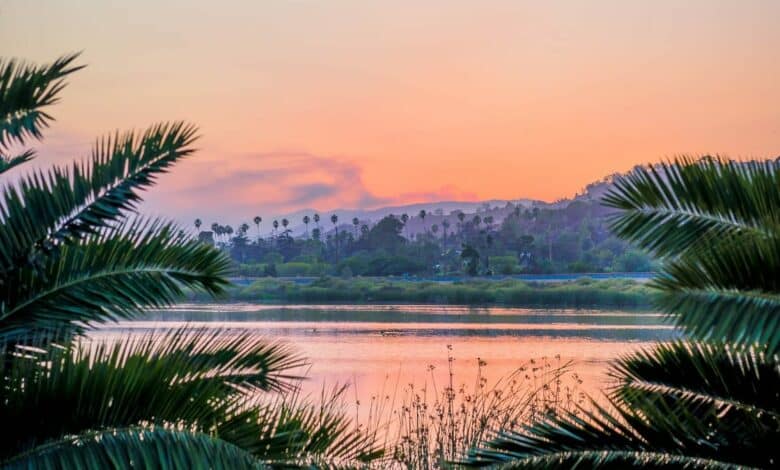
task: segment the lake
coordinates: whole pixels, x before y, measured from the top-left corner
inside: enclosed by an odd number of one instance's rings
[[[595,395],[608,383],[607,369],[608,361],[632,350],[675,337],[675,332],[657,313],[595,310],[568,310],[417,305],[295,305],[275,306],[249,303],[225,304],[181,304],[168,310],[151,312],[146,319],[104,327],[93,335],[98,337],[142,333],[162,328],[197,327],[241,329],[291,344],[310,361],[307,380],[301,385],[304,393],[318,395],[324,386],[329,388],[336,384],[351,384],[347,397],[365,403],[375,395],[386,395],[414,384],[419,388],[447,382],[451,363],[456,384],[473,384],[481,361],[480,373],[490,381],[495,381],[532,362],[537,365],[545,363],[549,369],[571,362],[569,369],[578,375],[582,382],[580,389]]]

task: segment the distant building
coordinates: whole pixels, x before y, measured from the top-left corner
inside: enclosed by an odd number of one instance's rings
[[[204,243],[211,244],[209,245],[213,245],[215,244],[214,240],[213,233],[212,231],[201,231],[198,235],[198,240]]]

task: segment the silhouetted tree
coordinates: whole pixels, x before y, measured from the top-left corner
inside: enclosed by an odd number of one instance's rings
[[[262,218],[259,216],[255,216],[253,220],[255,225],[256,225],[257,229],[258,237],[258,241],[260,237],[260,223],[262,222]]]
[[[196,218],[194,222],[194,224],[198,233],[200,233],[200,228],[202,224],[202,223],[201,219],[197,218]]]
[[[306,238],[309,238],[309,233],[308,226],[310,222],[310,219],[308,215],[305,215],[303,218],[303,222],[305,226],[306,234]]]

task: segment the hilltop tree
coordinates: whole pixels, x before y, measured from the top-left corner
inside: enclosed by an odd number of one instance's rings
[[[262,222],[262,218],[259,216],[255,216],[253,220],[254,224],[256,225],[258,237],[258,241],[260,238],[260,223]]]
[[[339,239],[338,224],[337,226],[338,221],[338,217],[336,214],[332,214],[330,218],[331,221],[334,226],[335,230],[335,239],[336,251],[336,255],[338,258],[339,244]]]

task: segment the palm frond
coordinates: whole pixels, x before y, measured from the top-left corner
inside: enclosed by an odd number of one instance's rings
[[[507,468],[706,468],[735,468],[752,457],[745,456],[741,462],[738,456],[725,453],[721,454],[700,440],[706,431],[687,427],[687,414],[680,410],[656,408],[655,413],[664,413],[662,421],[648,422],[646,416],[628,408],[623,408],[617,403],[612,403],[610,409],[592,403],[593,410],[582,410],[579,415],[571,414],[549,418],[524,428],[518,432],[503,431],[479,448],[472,450],[462,464],[468,467],[503,466]]]
[[[687,333],[696,339],[735,342],[743,345],[766,344],[770,355],[780,352],[780,165],[777,161],[737,162],[714,158],[695,159],[684,157],[672,162],[640,169],[615,181],[615,187],[604,199],[606,205],[620,209],[613,219],[613,227],[618,235],[660,255],[664,260],[663,272],[652,284],[660,290],[659,305]]]
[[[267,468],[257,458],[236,446],[204,434],[172,429],[131,427],[96,431],[89,431],[49,442],[0,462],[7,469],[56,468],[181,468],[242,469]]]
[[[733,410],[739,412],[741,420],[756,417],[774,422],[775,432],[780,429],[780,367],[761,348],[742,348],[727,344],[700,342],[677,341],[670,343],[664,343],[622,357],[613,364],[610,374],[616,382],[615,394],[623,401],[629,403],[639,395],[665,396],[680,401],[687,401],[690,407],[697,403],[712,407],[721,424],[726,424],[725,415]]]
[[[300,380],[299,369],[306,363],[286,346],[247,334],[227,331],[182,331],[159,334],[150,334],[130,339],[100,342],[88,341],[63,347],[50,346],[44,349],[16,348],[3,355],[4,386],[0,391],[0,421],[18,423],[15,433],[16,439],[5,439],[0,445],[3,454],[8,455],[38,445],[50,439],[91,429],[131,426],[143,423],[174,424],[210,432],[230,419],[254,433],[262,423],[250,422],[257,410],[243,408],[243,403],[260,392],[287,390]]]
[[[384,450],[376,443],[375,436],[364,432],[344,413],[342,400],[346,389],[344,385],[322,394],[318,401],[302,397],[298,391],[292,394],[279,396],[269,401],[260,399],[258,403],[243,404],[247,413],[234,417],[218,426],[216,435],[245,449],[262,458],[265,462],[288,465],[314,465],[318,468],[351,468],[369,462],[375,462],[384,456]],[[248,433],[245,425],[239,421],[246,419],[259,424],[258,428]]]
[[[738,162],[712,157],[697,159],[681,156],[673,161],[643,168],[638,168],[628,175],[615,180],[613,187],[603,199],[605,205],[619,210],[612,222],[612,227],[617,235],[661,256],[675,256],[737,233],[757,237],[775,237],[776,232],[765,229],[768,224],[775,226],[780,222],[780,174],[778,163],[771,161]]]
[[[469,455],[465,464],[476,466],[510,463],[513,468],[542,468],[546,466],[616,468],[634,467],[651,468],[732,468],[739,465],[751,467],[771,467],[779,454],[772,443],[780,441],[780,368],[759,349],[743,349],[730,346],[705,343],[676,342],[664,344],[623,357],[614,364],[610,374],[617,383],[605,407],[593,401],[591,409],[552,417],[514,432],[503,432]]]
[[[59,95],[65,85],[64,77],[84,67],[73,64],[80,54],[71,54],[62,57],[50,64],[39,66],[16,60],[0,60],[0,155],[6,164],[10,163],[6,158],[6,152],[11,144],[24,144],[29,137],[40,139],[44,128],[48,127],[53,118],[44,109],[59,101]],[[9,167],[7,165],[0,168],[0,172]]]
[[[90,160],[75,163],[69,168],[54,168],[47,171],[38,171],[21,179],[18,185],[5,187],[0,205],[0,269],[6,273],[19,266],[34,265],[63,245],[95,232],[116,222],[135,208],[141,199],[138,191],[152,185],[158,175],[165,172],[177,161],[193,152],[192,145],[196,137],[196,127],[179,122],[153,126],[141,133],[118,134],[97,141]]]
[[[207,245],[180,235],[176,225],[159,221],[140,218],[125,225],[103,230],[88,237],[80,243],[62,246],[58,257],[47,257],[39,268],[30,267],[17,271],[0,288],[4,302],[0,315],[0,339],[44,331],[64,333],[68,331],[78,333],[91,323],[134,318],[144,313],[146,308],[160,308],[172,304],[182,293],[185,287],[217,295],[223,291],[229,261],[223,253]]]

